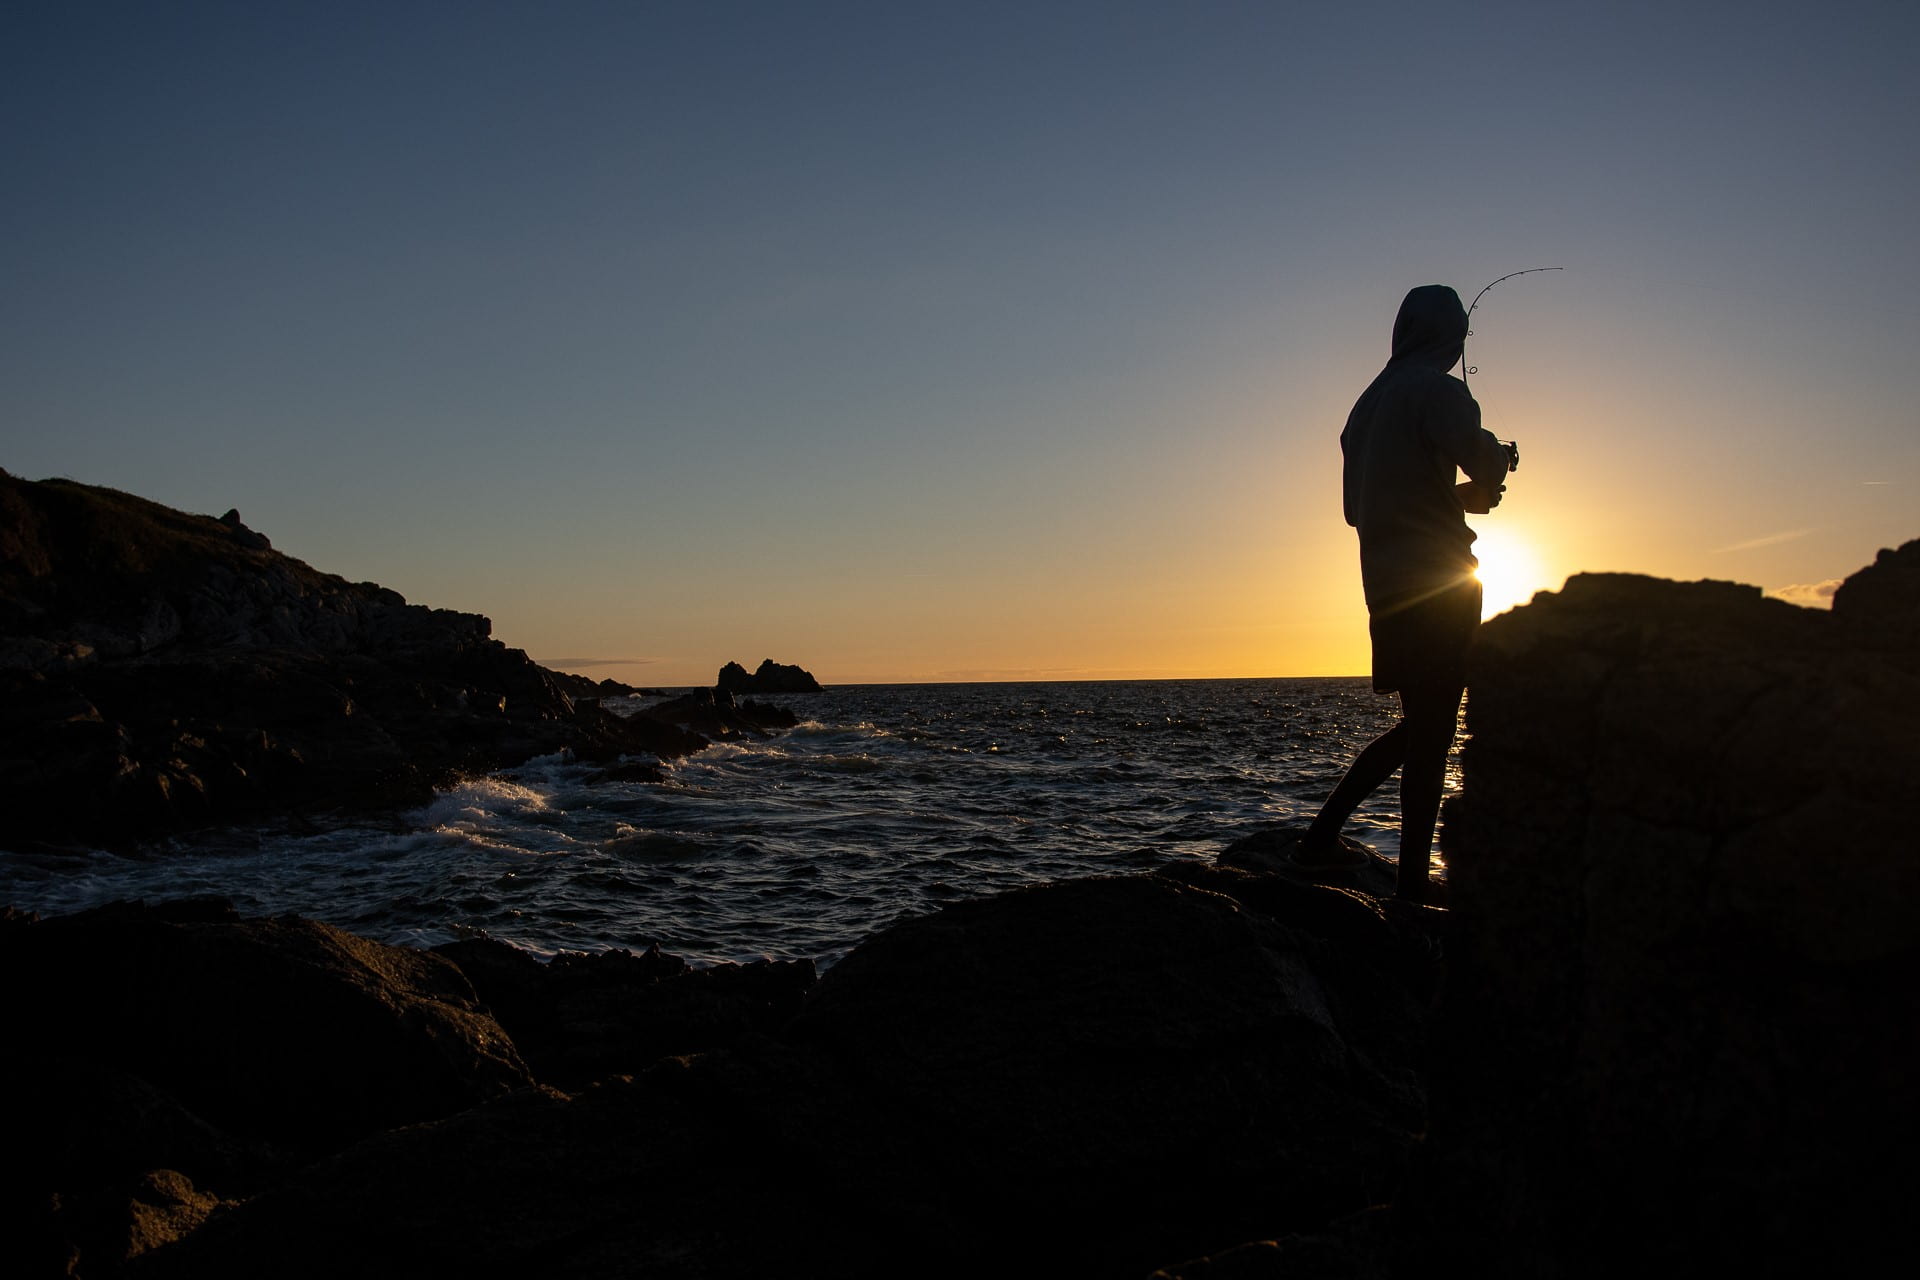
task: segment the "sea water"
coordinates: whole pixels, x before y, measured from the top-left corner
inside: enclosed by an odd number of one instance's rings
[[[1067,876],[1140,870],[1173,859],[1208,859],[1258,825],[1308,821],[1359,747],[1393,723],[1396,704],[1356,678],[843,686],[822,693],[772,698],[800,717],[800,727],[763,740],[721,743],[667,766],[664,783],[590,782],[596,768],[555,755],[443,790],[429,807],[388,816],[204,831],[124,855],[0,852],[0,903],[53,914],[119,899],[221,894],[249,916],[295,912],[383,940],[429,946],[458,937],[492,936],[544,953],[658,945],[697,962],[807,958],[828,966],[875,928],[952,902]],[[1397,854],[1398,787],[1389,782],[1357,814],[1347,833]],[[619,712],[645,705],[638,699],[609,702]]]

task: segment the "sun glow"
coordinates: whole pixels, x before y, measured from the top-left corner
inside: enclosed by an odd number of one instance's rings
[[[1481,533],[1473,547],[1481,563],[1475,574],[1483,588],[1483,620],[1531,599],[1534,593],[1549,587],[1546,571],[1539,557],[1525,540],[1507,531],[1497,529],[1491,532]]]

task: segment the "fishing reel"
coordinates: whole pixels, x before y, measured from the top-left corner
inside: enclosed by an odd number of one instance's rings
[[[1507,472],[1516,472],[1519,464],[1519,455],[1516,441],[1511,441],[1502,440],[1497,442],[1505,452],[1507,459]]]

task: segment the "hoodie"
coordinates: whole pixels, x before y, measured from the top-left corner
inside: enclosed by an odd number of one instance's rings
[[[1479,408],[1462,381],[1448,375],[1463,353],[1468,318],[1456,292],[1444,285],[1423,285],[1408,292],[1393,326],[1391,358],[1357,401],[1342,432],[1344,509],[1347,522],[1359,532],[1363,584],[1370,613],[1379,616],[1431,596],[1464,579],[1478,564],[1470,549],[1475,538],[1455,490],[1456,469],[1490,489],[1501,484],[1508,470],[1507,454],[1494,435],[1481,428]]]

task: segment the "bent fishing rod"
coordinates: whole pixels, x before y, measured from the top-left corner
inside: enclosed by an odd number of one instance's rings
[[[1482,299],[1489,291],[1502,282],[1527,274],[1564,270],[1559,266],[1523,269],[1499,277],[1482,288],[1475,296],[1467,311],[1467,319],[1468,323],[1467,336],[1472,336],[1472,315]],[[1478,372],[1477,366],[1470,365],[1465,362],[1465,343],[1463,339],[1462,348],[1462,382],[1467,382],[1467,376]]]
[[[1564,270],[1559,266],[1524,269],[1506,274],[1489,283],[1478,292],[1467,310],[1467,337],[1472,336],[1473,331],[1471,327],[1473,312],[1487,293],[1500,283],[1522,275],[1543,272]],[[1509,472],[1517,471],[1519,459],[1517,443],[1503,440],[1501,444],[1507,454]],[[1477,367],[1466,363],[1465,356],[1465,339],[1462,343],[1462,381],[1471,393],[1468,375],[1478,372]]]

